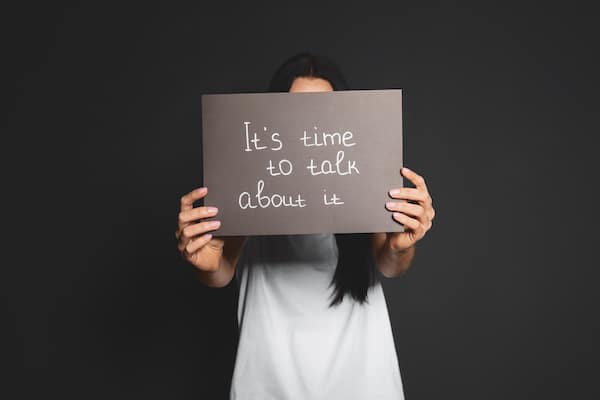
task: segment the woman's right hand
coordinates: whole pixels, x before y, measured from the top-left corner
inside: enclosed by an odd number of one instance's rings
[[[211,232],[219,228],[221,224],[218,220],[207,221],[204,219],[213,217],[218,214],[218,208],[209,206],[194,207],[193,203],[205,197],[208,191],[207,187],[202,187],[194,190],[188,193],[181,198],[181,204],[176,235],[178,242],[178,248],[184,259],[189,262],[201,271],[214,272],[218,270],[221,264],[221,259],[223,252],[224,241],[213,237]]]

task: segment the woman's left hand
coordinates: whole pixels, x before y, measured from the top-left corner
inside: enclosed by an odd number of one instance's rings
[[[393,213],[392,215],[393,219],[404,226],[404,232],[387,232],[387,240],[393,251],[403,251],[411,247],[427,233],[432,226],[432,221],[435,215],[435,211],[432,205],[432,199],[428,191],[424,178],[408,168],[404,167],[401,171],[402,175],[413,183],[417,187],[413,188],[404,187],[390,190],[389,194],[395,201],[386,202],[386,208]]]

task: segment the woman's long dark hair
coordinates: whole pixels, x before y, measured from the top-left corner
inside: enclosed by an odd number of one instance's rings
[[[375,262],[372,245],[372,234],[335,234],[338,250],[338,260],[335,272],[330,287],[334,285],[330,307],[341,303],[345,295],[349,295],[360,303],[367,302],[368,289],[375,284]],[[335,90],[345,90],[349,88],[346,80],[338,67],[329,59],[323,56],[307,53],[301,53],[290,58],[279,67],[273,76],[269,86],[269,92],[288,92],[295,79],[299,77],[305,77],[320,78],[328,81]]]

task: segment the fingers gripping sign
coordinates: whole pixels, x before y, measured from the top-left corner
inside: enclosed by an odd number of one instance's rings
[[[400,171],[403,176],[415,185],[415,189],[406,187],[392,189],[389,193],[390,197],[397,201],[390,201],[386,203],[386,207],[392,214],[393,219],[404,226],[405,231],[397,233],[388,233],[388,237],[394,250],[404,250],[414,245],[418,240],[422,239],[427,232],[432,226],[432,221],[435,215],[435,211],[432,205],[432,200],[424,178],[415,172],[405,167]]]
[[[206,221],[207,218],[215,217],[218,213],[218,208],[209,206],[193,207],[195,202],[205,197],[208,192],[207,188],[203,187],[194,190],[181,197],[180,212],[178,216],[178,223],[175,235],[178,241],[178,249],[183,257],[201,270],[214,270],[219,265],[211,265],[215,263],[206,263],[205,261],[212,258],[207,258],[206,253],[212,251],[218,251],[222,250],[222,241],[218,239],[213,238],[212,232],[220,227],[221,223],[217,220]]]

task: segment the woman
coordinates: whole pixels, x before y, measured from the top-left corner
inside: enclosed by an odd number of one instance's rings
[[[231,399],[403,399],[402,385],[389,317],[378,273],[388,277],[399,276],[409,268],[415,253],[415,243],[422,238],[431,227],[435,212],[424,179],[409,169],[403,168],[400,174],[415,184],[416,188],[395,188],[389,191],[393,200],[385,204],[393,219],[404,226],[404,232],[342,235],[326,234],[233,238],[213,237],[212,232],[220,228],[220,222],[203,220],[218,216],[218,209],[211,205],[194,208],[193,203],[207,195],[208,188],[200,188],[182,196],[177,233],[178,247],[184,258],[196,267],[201,280],[208,286],[223,287],[235,277],[240,287],[238,315],[240,336],[231,390]],[[327,59],[309,54],[300,54],[286,61],[276,72],[271,82],[270,91],[317,92],[348,89],[345,80],[337,67]]]

